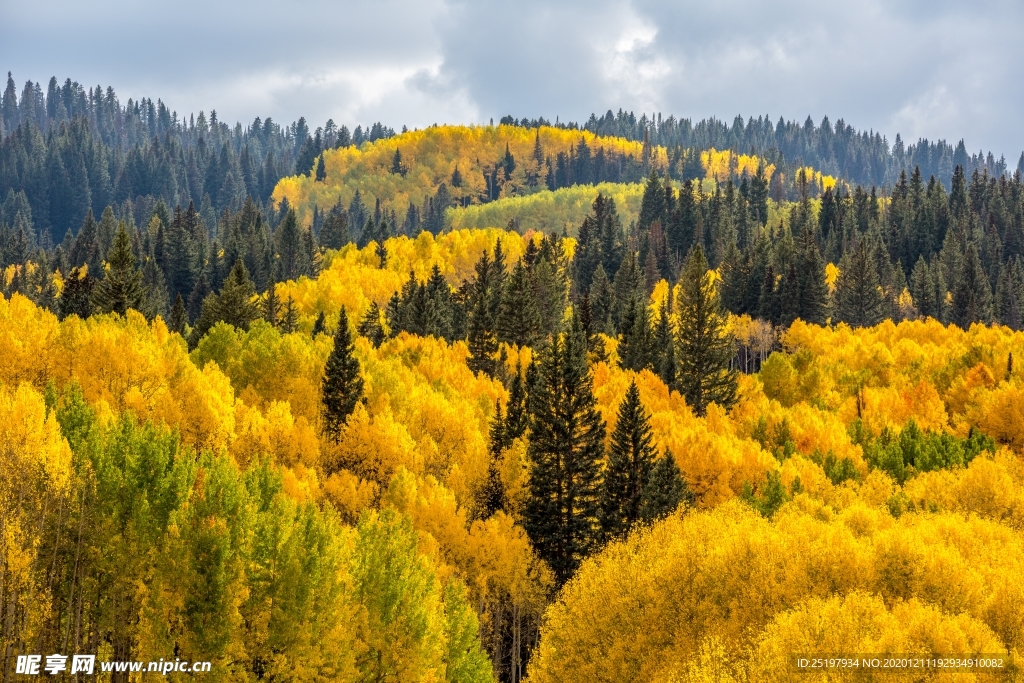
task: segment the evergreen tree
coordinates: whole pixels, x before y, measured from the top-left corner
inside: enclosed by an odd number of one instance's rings
[[[277,281],[284,281],[297,279],[303,273],[302,266],[302,253],[303,249],[302,240],[302,231],[298,224],[294,210],[289,210],[281,224],[275,232],[275,243],[277,254]]]
[[[592,380],[586,361],[586,341],[579,319],[574,315],[569,331],[560,337],[554,337],[543,355],[530,396],[531,436],[528,453],[532,466],[528,498],[525,511],[525,527],[534,547],[551,568],[559,586],[570,577],[584,557],[595,548],[599,538],[600,476],[605,430],[592,389]]]
[[[467,362],[471,370],[484,373],[493,377],[496,368],[494,356],[498,349],[498,343],[494,328],[492,298],[496,283],[494,264],[485,250],[475,267],[476,279],[473,289],[473,301],[468,323],[468,344],[470,356]]]
[[[84,266],[75,266],[68,271],[68,275],[64,280],[64,285],[59,300],[58,311],[61,319],[73,314],[83,319],[89,318],[93,311],[93,293],[95,285],[95,279],[88,272],[88,268]]]
[[[311,337],[315,338],[318,334],[324,334],[326,329],[326,318],[324,312],[320,311],[318,314],[311,332]]]
[[[107,256],[107,270],[103,279],[98,284],[93,294],[93,301],[96,311],[104,313],[116,313],[122,315],[129,309],[141,310],[146,297],[146,291],[142,284],[143,275],[135,266],[136,261],[132,248],[131,240],[123,223],[121,222]]]
[[[290,295],[283,306],[280,322],[280,328],[283,333],[292,333],[297,330],[298,316],[298,312],[295,306],[294,301]]]
[[[381,310],[376,302],[372,302],[367,312],[360,322],[357,330],[358,334],[368,339],[375,348],[378,348],[385,338],[384,330],[381,321]]]
[[[827,317],[828,299],[828,286],[826,282],[825,264],[812,231],[808,230],[800,258],[797,274],[798,278],[799,295],[798,314],[803,321],[818,325],[824,325]]]
[[[334,338],[334,344],[326,364],[323,377],[321,399],[323,415],[322,429],[325,435],[337,443],[347,420],[363,396],[364,383],[361,374],[361,367],[356,357],[347,314],[344,306],[341,310]]]
[[[681,505],[690,505],[693,501],[693,495],[687,486],[671,451],[666,450],[663,456],[655,461],[643,493],[640,511],[640,519],[646,522],[653,522],[670,514]]]
[[[730,367],[735,353],[735,342],[727,327],[727,315],[722,309],[716,286],[708,272],[708,264],[699,244],[690,254],[680,280],[680,296],[677,302],[679,318],[677,333],[678,381],[680,392],[697,415],[704,416],[709,404],[713,402],[727,408],[735,402],[737,387],[736,371]]]
[[[651,329],[648,309],[643,301],[635,299],[627,305],[622,318],[620,339],[618,349],[620,366],[625,369],[633,370],[638,372],[644,369],[655,369],[656,362],[653,333]]]
[[[496,328],[498,341],[523,347],[534,345],[539,338],[541,322],[531,275],[521,259],[513,269],[507,284],[503,289],[496,324]]]
[[[248,330],[251,323],[262,316],[256,301],[255,287],[242,260],[237,259],[219,294],[210,294],[203,300],[201,313],[192,330],[189,340],[190,346],[194,347],[217,322],[225,322],[241,330]]]
[[[872,326],[881,321],[885,312],[885,300],[880,287],[877,269],[868,247],[867,240],[861,239],[852,252],[847,252],[839,264],[840,273],[836,285],[836,318],[853,326]]]
[[[163,318],[167,316],[169,307],[168,294],[162,271],[157,265],[154,258],[150,257],[145,260],[142,272],[142,287],[147,294],[144,305],[146,317],[151,320],[159,316]]]
[[[509,383],[509,397],[503,427],[504,444],[508,445],[525,434],[528,428],[530,416],[527,405],[528,400],[527,384],[523,376],[522,369],[518,362],[515,371]]]
[[[505,436],[505,421],[499,400],[495,402],[495,414],[490,426],[490,457],[487,480],[481,492],[479,503],[482,512],[481,517],[488,518],[506,507],[505,488],[501,478],[501,460],[502,454],[508,443]]]
[[[169,321],[169,330],[176,333],[183,335],[187,321],[187,316],[183,300],[180,293],[176,295],[174,303],[171,310]]]
[[[280,301],[276,293],[276,284],[272,281],[267,290],[263,304],[263,308],[262,315],[264,319],[273,326],[277,327],[279,322],[280,306]]]
[[[326,248],[331,249],[339,249],[352,241],[349,229],[347,212],[339,207],[336,207],[329,211],[323,223],[318,237],[321,245]]]
[[[968,244],[962,263],[953,288],[952,322],[965,330],[974,322],[990,323],[992,318],[992,296],[990,286],[977,252],[973,244]]]
[[[675,389],[678,366],[676,358],[674,336],[670,319],[670,303],[672,295],[671,287],[666,299],[662,304],[654,338],[655,349],[657,358],[656,372],[670,390]]]
[[[938,307],[935,298],[935,286],[931,275],[931,271],[923,256],[920,256],[911,273],[911,291],[916,309],[921,316],[925,317],[938,318]]]
[[[324,159],[322,153],[318,158],[315,175],[315,182],[324,182],[327,176],[326,171]]]
[[[649,416],[641,402],[638,388],[633,380],[618,410],[616,426],[613,432],[603,481],[601,524],[604,533],[612,538],[624,535],[641,517],[644,495],[657,453],[653,443],[653,436],[649,421]]]

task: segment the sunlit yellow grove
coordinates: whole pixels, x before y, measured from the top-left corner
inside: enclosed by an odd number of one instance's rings
[[[440,183],[446,183],[454,196],[476,196],[486,191],[485,171],[489,172],[504,155],[507,147],[517,164],[513,183],[526,191],[528,174],[539,174],[541,188],[546,168],[532,159],[538,134],[544,155],[553,158],[560,152],[567,153],[583,139],[594,154],[600,149],[632,157],[639,162],[643,151],[642,143],[613,137],[598,137],[589,132],[544,126],[534,129],[512,126],[459,126],[445,125],[416,130],[356,147],[327,150],[323,154],[327,176],[325,182],[316,182],[313,176],[293,176],[282,179],[274,190],[273,201],[278,203],[285,199],[296,209],[302,222],[309,223],[314,205],[326,210],[340,200],[346,207],[358,188],[365,203],[372,207],[376,199],[402,212],[410,202],[418,206],[435,193]],[[652,148],[650,163],[663,166],[668,162],[664,148]],[[400,151],[405,173],[391,173],[396,150]],[[461,188],[451,186],[451,178],[457,166],[463,180]]]

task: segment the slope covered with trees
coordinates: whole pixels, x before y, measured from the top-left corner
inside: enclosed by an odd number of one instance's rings
[[[339,130],[274,132],[302,163],[269,194],[239,189],[236,201],[157,192],[88,206],[58,245],[45,242],[55,223],[36,223],[39,185],[14,187],[0,207],[0,644],[7,673],[21,653],[71,651],[122,660],[165,656],[212,661],[218,678],[365,681],[779,680],[795,650],[1020,655],[1024,646],[1024,390],[1020,302],[1024,296],[1024,194],[1021,177],[957,166],[946,185],[914,168],[886,185],[862,186],[802,163],[719,147],[660,148],[649,134],[634,142],[538,121],[519,126],[439,127],[358,141]],[[121,160],[176,139],[189,168],[216,134],[228,157],[256,141],[251,132],[173,123],[151,143],[129,131],[149,120],[148,103],[108,109],[125,127],[104,134],[101,99],[67,83],[73,115],[55,83],[53,99],[32,88],[4,100],[6,172],[56,157],[60,136],[93,135],[91,147]],[[611,160],[636,175],[601,184]],[[555,188],[533,174],[550,158]],[[87,172],[67,187],[90,188]]]

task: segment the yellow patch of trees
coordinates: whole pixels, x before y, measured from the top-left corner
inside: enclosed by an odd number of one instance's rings
[[[309,224],[314,205],[326,210],[340,200],[346,207],[358,188],[365,203],[372,207],[375,200],[403,210],[410,202],[418,207],[434,194],[441,183],[446,183],[455,199],[475,197],[486,192],[485,176],[504,155],[507,147],[517,163],[511,181],[505,184],[502,196],[529,192],[528,176],[539,176],[542,189],[546,167],[533,157],[538,138],[545,157],[567,152],[583,139],[594,154],[600,149],[641,159],[643,143],[608,137],[598,137],[589,132],[544,126],[534,129],[512,126],[446,126],[429,127],[354,147],[326,150],[323,155],[327,177],[324,182],[316,182],[314,176],[292,176],[280,180],[271,197],[276,204],[285,199],[297,210],[301,222]],[[650,163],[663,167],[668,162],[664,148],[652,148]],[[396,150],[400,151],[404,172],[392,172]],[[461,187],[452,187],[451,178],[457,167],[462,178]]]

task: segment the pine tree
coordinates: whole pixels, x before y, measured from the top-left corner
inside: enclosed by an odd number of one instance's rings
[[[633,380],[618,409],[616,426],[613,432],[603,481],[601,524],[604,533],[612,538],[624,535],[640,519],[644,494],[657,453],[653,443],[653,437],[648,414],[641,402],[638,388]]]
[[[275,245],[277,253],[277,281],[284,281],[297,279],[301,273],[302,257],[302,230],[298,225],[297,218],[294,210],[289,210],[281,224],[275,232]]]
[[[368,339],[375,348],[378,348],[385,338],[385,334],[381,321],[381,310],[376,302],[371,302],[370,308],[360,322],[357,330],[358,334]]]
[[[280,301],[276,293],[276,284],[272,281],[267,290],[263,304],[263,308],[262,315],[264,319],[273,326],[277,328],[279,321],[280,305]]]
[[[324,334],[326,329],[326,318],[324,312],[320,310],[315,321],[311,333],[311,337],[315,338],[318,334]]]
[[[708,272],[708,264],[699,245],[692,251],[680,280],[680,294],[678,302],[677,356],[679,365],[678,380],[680,392],[697,415],[703,417],[712,401],[728,409],[735,401],[737,388],[737,372],[730,367],[735,353],[735,342],[727,327],[727,315],[722,309],[716,286]]]
[[[687,486],[671,451],[667,450],[663,456],[655,461],[643,493],[639,518],[645,522],[653,522],[670,514],[681,505],[690,505],[693,501],[693,495]]]
[[[315,175],[315,182],[324,182],[327,176],[326,171],[324,159],[322,153],[318,158]]]
[[[185,327],[187,323],[187,316],[183,300],[180,293],[176,295],[174,303],[171,310],[169,321],[169,327],[170,331],[180,334],[184,334]]]
[[[490,459],[488,469],[488,478],[480,494],[479,505],[481,509],[481,517],[486,519],[505,508],[505,488],[501,478],[501,459],[503,451],[508,445],[505,434],[505,421],[499,400],[495,402],[495,414],[490,426]]]
[[[965,330],[974,322],[989,323],[992,317],[992,298],[990,286],[977,252],[973,244],[968,244],[953,290],[952,322]]]
[[[122,315],[129,309],[141,310],[146,296],[146,291],[142,283],[142,274],[135,266],[135,257],[132,250],[131,240],[123,223],[121,222],[107,256],[107,271],[103,280],[99,282],[93,295],[93,302],[97,312],[108,313],[112,312]]]
[[[95,279],[88,272],[88,266],[75,266],[69,270],[68,275],[64,280],[64,285],[59,300],[58,311],[61,319],[73,314],[83,319],[89,318],[93,311],[93,293],[95,286]]]
[[[341,310],[334,338],[334,344],[326,364],[323,377],[321,398],[323,414],[323,433],[336,443],[339,441],[344,425],[363,396],[364,383],[361,374],[361,367],[356,357],[347,314],[344,306]]]
[[[489,376],[493,376],[495,369],[495,355],[498,349],[498,343],[494,328],[492,300],[496,277],[494,264],[485,250],[476,265],[476,280],[473,287],[473,301],[468,323],[468,344],[470,355],[467,364],[473,372],[482,372]]]
[[[798,315],[805,322],[824,326],[827,317],[828,295],[828,287],[825,274],[825,264],[812,231],[807,229],[804,246],[800,258],[798,273],[799,296]]]
[[[569,332],[553,338],[549,347],[543,352],[534,387],[530,392],[531,436],[528,453],[532,466],[528,498],[525,511],[525,527],[535,549],[551,568],[559,586],[569,578],[582,560],[596,545],[599,539],[600,475],[605,430],[592,389],[592,380],[586,361],[586,340],[579,320],[574,315]]]
[[[190,347],[194,347],[217,322],[225,322],[239,329],[248,330],[251,323],[262,316],[256,298],[255,287],[240,257],[235,263],[219,294],[210,294],[203,300],[201,313],[192,330],[189,340]]]
[[[657,357],[657,363],[656,372],[670,390],[675,389],[678,366],[676,359],[674,336],[670,319],[670,303],[672,295],[671,287],[666,299],[662,304],[654,340]]]
[[[643,301],[635,299],[627,305],[622,318],[620,340],[618,348],[620,366],[625,369],[633,370],[638,372],[644,369],[654,369],[656,364],[653,334],[650,325],[649,312]]]
[[[525,434],[529,425],[529,413],[527,405],[528,400],[527,391],[527,384],[523,376],[521,365],[517,362],[515,371],[509,383],[509,395],[504,422],[504,429],[503,436],[506,444],[510,444]]]
[[[298,316],[298,312],[295,306],[294,301],[290,295],[282,309],[280,324],[281,331],[285,333],[292,333],[297,330]]]
[[[507,284],[503,289],[496,324],[497,337],[499,341],[524,347],[534,345],[540,336],[540,315],[530,273],[521,259],[513,269]]]
[[[853,326],[872,326],[881,321],[885,312],[885,300],[880,287],[877,269],[868,248],[867,240],[860,239],[854,250],[846,254],[840,262],[840,272],[836,285],[836,318]]]

